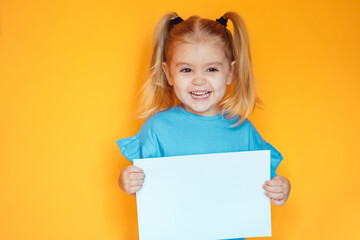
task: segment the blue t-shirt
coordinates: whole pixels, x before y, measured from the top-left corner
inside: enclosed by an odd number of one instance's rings
[[[211,117],[197,115],[189,112],[179,105],[163,112],[159,112],[148,118],[135,136],[121,139],[116,141],[123,155],[132,162],[133,159],[157,157],[164,157],[186,155],[248,151],[255,150],[271,150],[271,178],[277,175],[275,171],[283,158],[280,152],[262,138],[250,121],[246,119],[241,125],[234,127],[230,127],[237,122],[238,118],[231,120],[227,120],[220,114]]]
[[[275,171],[282,160],[283,159],[281,153],[263,139],[250,121],[246,119],[242,124],[234,127],[230,127],[237,122],[240,118],[235,118],[231,120],[226,119],[220,114],[213,116],[202,116],[189,112],[179,105],[178,105],[166,111],[159,112],[148,118],[135,136],[121,139],[116,141],[124,157],[132,162],[133,159],[159,157],[216,153],[235,152],[257,150],[271,150],[271,178],[277,175]]]

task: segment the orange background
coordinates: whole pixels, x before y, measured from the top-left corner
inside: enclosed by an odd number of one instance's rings
[[[138,99],[137,93],[147,74],[154,28],[161,16],[168,11],[177,11],[184,19],[194,14],[213,19],[220,17],[226,10],[236,11],[244,18],[249,32],[257,92],[266,105],[266,110],[256,110],[251,119],[264,138],[282,152],[284,159],[277,172],[291,179],[292,192],[286,205],[282,207],[272,206],[273,239],[360,239],[360,179],[359,175],[360,165],[359,140],[360,104],[360,6],[359,1],[279,1],[221,1],[217,0],[197,1],[109,1],[79,1],[1,0],[0,4],[0,129],[0,239],[95,239],[137,239],[136,205],[135,198],[122,193],[117,186],[117,177],[121,168],[129,163],[122,156],[115,142],[119,138],[131,136],[138,131],[142,121],[134,119],[133,111]]]

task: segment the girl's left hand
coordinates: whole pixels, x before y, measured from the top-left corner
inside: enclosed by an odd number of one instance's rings
[[[265,193],[275,205],[282,206],[284,205],[288,198],[290,193],[291,185],[288,179],[284,177],[280,176],[276,176],[272,179],[267,181],[266,180],[262,188],[267,191]]]

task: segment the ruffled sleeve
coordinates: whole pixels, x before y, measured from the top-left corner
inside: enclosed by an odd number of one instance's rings
[[[116,141],[120,149],[123,156],[132,162],[134,159],[147,158],[156,157],[160,157],[159,144],[157,140],[156,133],[153,128],[152,124],[151,119],[147,119],[143,125],[138,133],[134,136],[127,138],[120,139]]]
[[[276,149],[269,143],[264,140],[254,126],[249,122],[250,123],[249,134],[249,150],[270,150],[271,156],[271,179],[276,176],[277,176],[276,171],[280,163],[283,159],[283,158],[280,152]]]
[[[115,142],[118,144],[118,145],[123,156],[132,162],[133,162],[133,159],[137,159],[140,158],[140,153],[142,145],[140,141],[136,135],[135,136],[127,138],[120,139]]]

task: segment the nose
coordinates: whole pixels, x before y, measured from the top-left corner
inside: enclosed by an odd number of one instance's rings
[[[195,76],[192,81],[192,84],[195,85],[202,85],[206,83],[206,79],[201,76]]]

